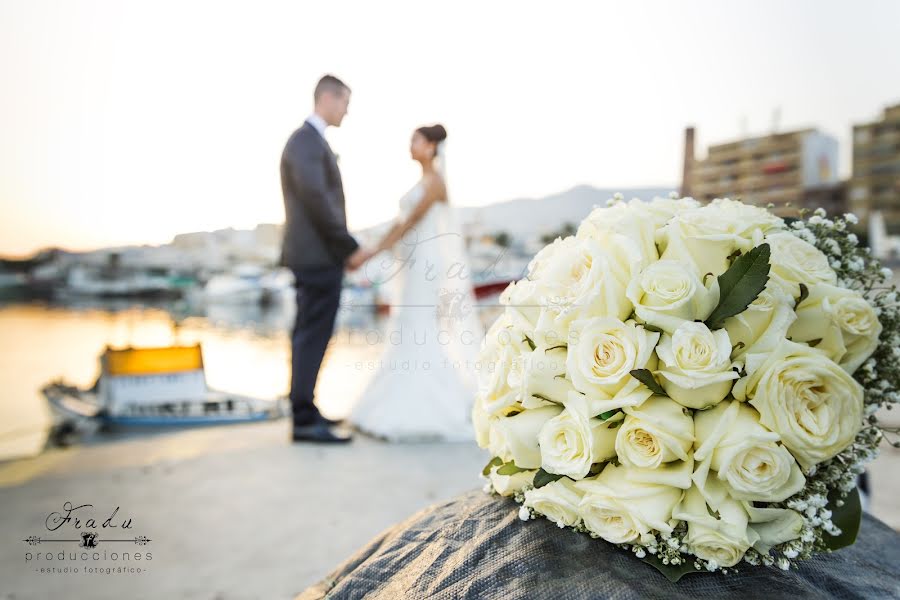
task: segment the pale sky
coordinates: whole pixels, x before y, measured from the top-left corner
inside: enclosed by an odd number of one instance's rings
[[[900,2],[751,1],[733,2],[321,2],[317,6],[304,2],[0,0],[0,254],[22,254],[51,244],[77,249],[128,243],[166,243],[177,233],[284,220],[278,169],[283,143],[310,111],[313,84],[325,71],[337,74],[354,89],[349,117],[328,136],[341,159],[351,229],[392,217],[398,199],[418,178],[406,148],[414,127],[438,121],[448,126],[451,201],[469,206],[557,192],[581,183],[603,187],[678,186],[684,126],[697,125],[699,146],[771,130],[773,109],[780,108],[780,129],[816,126],[840,140],[842,176],[849,175],[851,123],[876,119],[885,105],[900,102]]]

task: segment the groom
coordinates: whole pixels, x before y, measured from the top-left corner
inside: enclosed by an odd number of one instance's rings
[[[293,271],[296,282],[297,315],[292,334],[292,374],[290,395],[293,419],[292,441],[339,443],[350,441],[350,436],[336,433],[331,428],[338,423],[322,416],[312,399],[320,366],[333,330],[339,303],[344,270],[358,268],[372,253],[360,246],[347,230],[344,197],[341,177],[335,157],[324,137],[327,126],[339,127],[347,111],[350,98],[350,88],[335,76],[325,75],[317,84],[314,94],[314,111],[299,130],[294,132],[287,143],[281,159],[281,176],[286,217],[281,263]]]

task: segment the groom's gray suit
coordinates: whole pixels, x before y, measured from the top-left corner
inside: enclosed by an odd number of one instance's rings
[[[321,417],[313,401],[313,393],[321,362],[333,331],[339,301],[345,261],[359,246],[347,229],[342,181],[335,156],[324,138],[308,121],[303,126],[292,134],[284,150],[281,161],[281,176],[286,218],[281,259],[281,264],[291,269],[296,277],[297,301],[297,315],[292,334],[292,376],[290,396],[295,427],[313,424]]]

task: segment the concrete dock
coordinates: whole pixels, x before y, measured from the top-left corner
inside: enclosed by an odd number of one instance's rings
[[[0,464],[0,499],[3,539],[0,549],[0,599],[91,598],[268,599],[291,598],[324,575],[375,534],[433,502],[445,499],[481,485],[478,475],[488,456],[472,444],[389,444],[361,437],[345,447],[288,444],[288,422],[283,421],[144,435],[49,450],[34,458]],[[874,486],[873,512],[895,528],[900,527],[900,486],[894,476],[900,463],[900,451],[886,447],[872,470]],[[72,517],[95,518],[99,534],[97,548],[79,548],[79,532],[72,520],[49,532],[46,526],[48,516],[63,509],[65,503],[93,505],[73,512]],[[152,560],[113,559],[113,553],[151,552]],[[131,530],[100,527],[118,506],[112,525],[131,519]],[[151,538],[144,546],[127,541],[137,535]],[[30,536],[42,537],[41,543],[30,545],[25,540]],[[69,566],[69,573],[51,572]],[[73,542],[49,541],[75,537]]]

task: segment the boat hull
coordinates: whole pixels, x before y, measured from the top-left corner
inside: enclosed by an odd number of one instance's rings
[[[112,414],[99,404],[93,392],[56,382],[45,386],[42,392],[54,412],[58,426],[66,424],[79,433],[88,434],[100,429],[142,429],[199,427],[256,422],[279,419],[287,415],[286,404],[282,401],[266,402],[254,399],[210,390],[210,397],[198,400],[191,407],[214,406],[214,410],[199,414],[181,414],[177,412],[164,410],[159,407],[147,407],[147,411],[157,409],[154,414]],[[265,404],[264,408],[253,408],[254,404]]]
[[[196,427],[266,421],[276,418],[266,413],[253,414],[240,416],[198,417],[139,417],[102,415],[99,418],[105,428],[154,428],[177,427]]]

